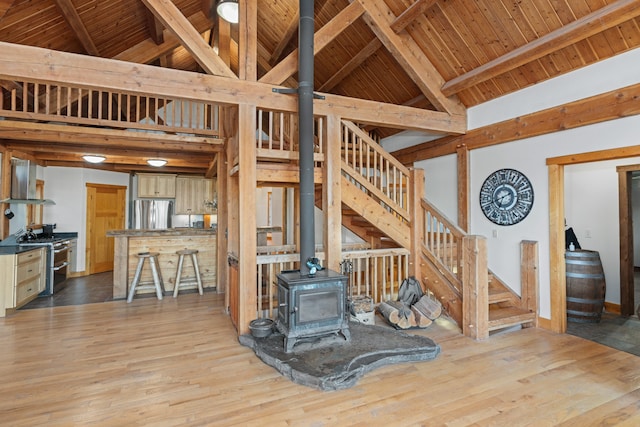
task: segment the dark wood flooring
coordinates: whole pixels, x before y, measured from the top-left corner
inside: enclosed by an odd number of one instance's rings
[[[87,276],[67,279],[64,285],[59,289],[57,289],[53,296],[41,297],[35,299],[22,308],[26,309],[74,305],[78,305],[94,303],[100,303],[113,300],[113,275],[111,271]]]

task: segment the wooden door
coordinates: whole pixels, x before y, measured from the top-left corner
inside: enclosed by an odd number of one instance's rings
[[[114,238],[105,236],[108,230],[120,230],[125,228],[126,187],[109,185],[93,184],[87,184],[87,208],[86,253],[88,275],[113,270],[114,260]]]

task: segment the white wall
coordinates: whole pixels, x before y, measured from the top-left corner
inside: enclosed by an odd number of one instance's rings
[[[539,241],[540,317],[550,318],[549,231],[548,172],[545,160],[550,157],[635,145],[639,143],[640,115],[470,151],[470,233],[487,236],[489,255],[489,268],[518,292],[520,291],[520,261],[519,244],[522,239]],[[565,168],[565,204],[567,224],[574,227],[583,246],[600,252],[607,283],[607,301],[619,304],[619,260],[617,186],[616,164],[639,164],[640,159],[625,159],[619,161],[585,165],[576,165]],[[468,114],[468,129],[480,127],[640,82],[640,48],[599,63],[469,109]],[[534,189],[534,206],[528,217],[520,223],[512,226],[497,226],[485,218],[479,206],[478,197],[480,186],[489,174],[500,168],[515,168],[529,177]],[[424,168],[426,178],[425,195],[455,222],[457,217],[457,181],[455,156],[447,156],[416,163],[416,167]],[[584,237],[588,230],[591,238]]]
[[[43,223],[56,223],[56,232],[78,232],[77,261],[76,269],[84,272],[86,260],[85,252],[86,248],[86,183],[129,186],[129,175],[125,173],[79,168],[53,167],[45,167],[43,174],[43,178],[45,182],[44,194],[45,198],[54,200],[56,205],[44,207],[43,216]],[[129,220],[125,218],[125,225]]]

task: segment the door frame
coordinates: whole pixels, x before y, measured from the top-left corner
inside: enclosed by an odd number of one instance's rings
[[[618,173],[619,209],[620,258],[620,315],[627,317],[633,315],[635,306],[634,295],[635,288],[634,281],[634,240],[633,223],[632,194],[632,173],[640,170],[640,164],[619,166],[616,169]]]
[[[92,183],[86,183],[86,198],[85,202],[86,206],[86,214],[85,247],[85,274],[88,275],[92,274],[92,259],[90,255],[90,251],[91,247],[90,242],[92,242],[93,232],[91,225],[95,223],[95,210],[90,202],[89,195],[89,189],[106,188],[118,190],[122,190],[122,197],[121,201],[124,207],[124,211],[122,229],[125,228],[127,216],[126,203],[127,186]]]
[[[545,159],[548,167],[549,205],[549,252],[550,274],[550,306],[551,317],[549,326],[552,331],[559,333],[565,333],[567,328],[566,303],[566,284],[564,254],[565,250],[564,233],[564,219],[565,215],[564,204],[564,166],[610,160],[616,160],[640,156],[640,146],[629,146],[592,152],[587,152],[556,157]]]

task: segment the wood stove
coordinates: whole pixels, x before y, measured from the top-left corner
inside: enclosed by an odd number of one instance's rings
[[[301,274],[299,270],[284,271],[277,275],[278,283],[278,316],[276,324],[277,329],[285,336],[284,347],[285,352],[290,353],[298,339],[341,333],[348,342],[350,338],[348,319],[346,308],[346,295],[347,277],[330,270],[325,270],[318,271],[314,276]]]

